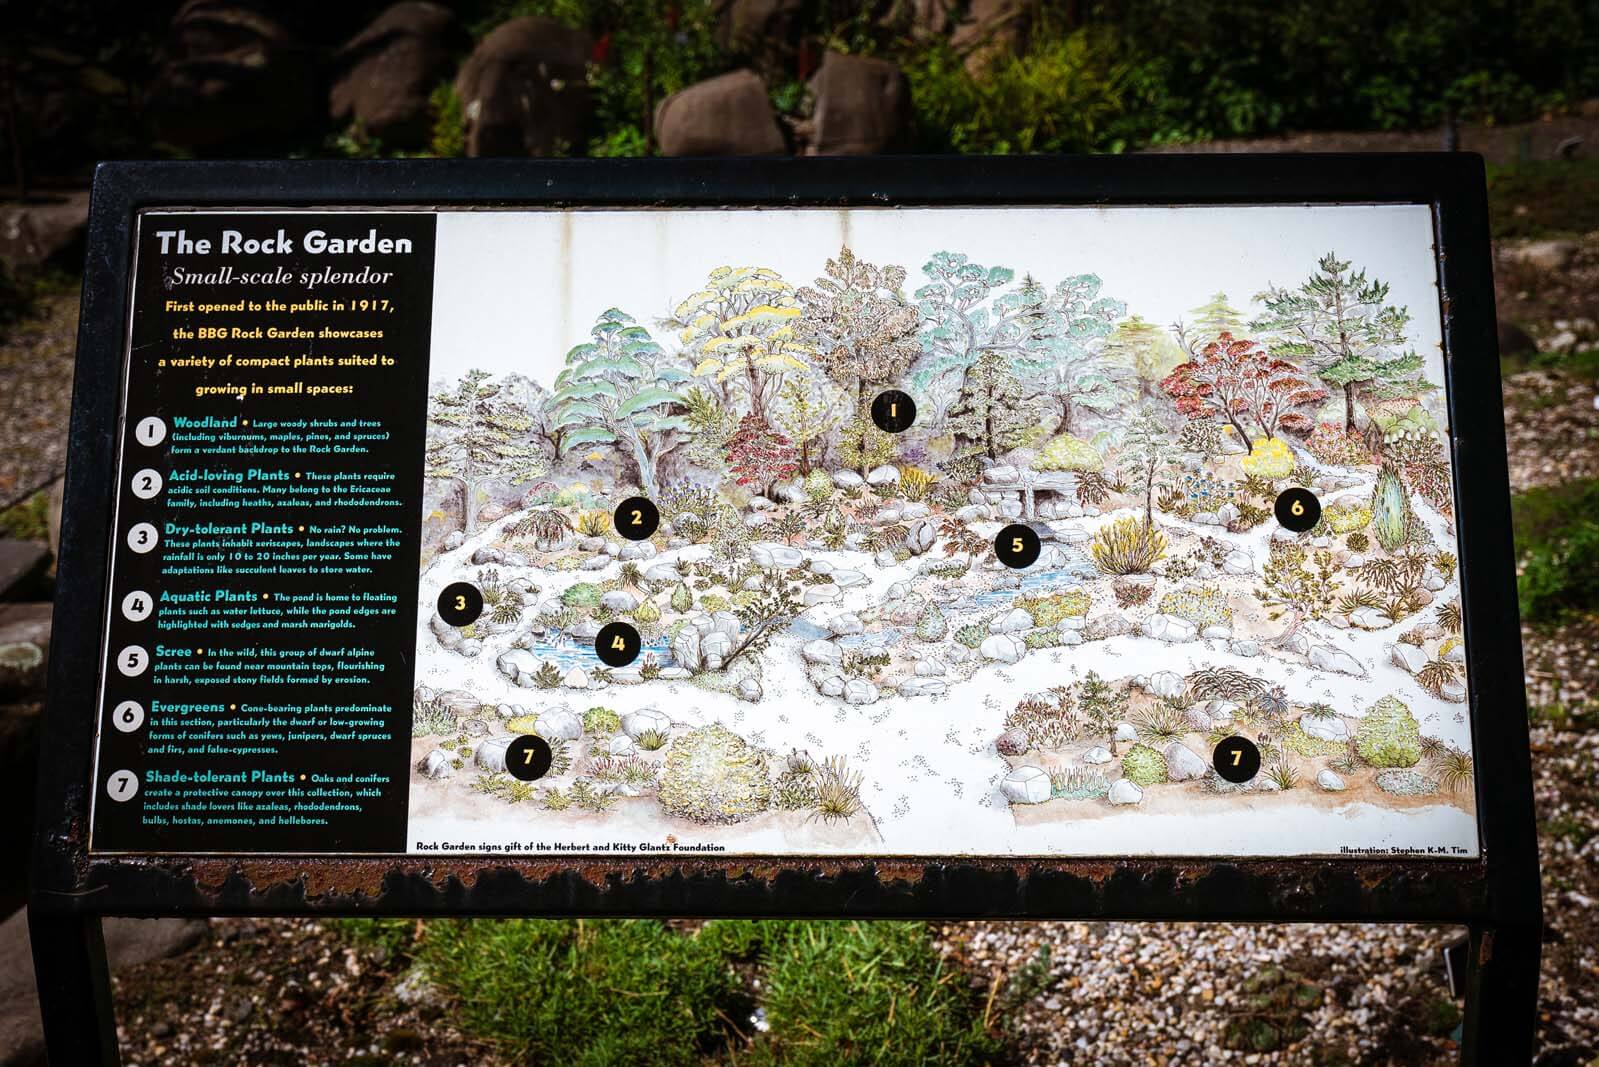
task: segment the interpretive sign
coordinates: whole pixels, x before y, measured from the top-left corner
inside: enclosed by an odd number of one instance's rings
[[[1480,162],[1463,156],[763,163],[131,165],[102,168],[96,191],[59,608],[40,850],[41,911],[693,912],[1431,918],[1536,928],[1537,892]],[[1536,940],[1501,957],[1520,980]]]

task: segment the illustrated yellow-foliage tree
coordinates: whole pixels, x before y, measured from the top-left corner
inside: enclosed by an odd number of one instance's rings
[[[772,426],[768,413],[787,375],[806,372],[811,347],[796,339],[795,325],[802,312],[794,290],[777,272],[763,267],[719,267],[711,272],[704,287],[678,304],[672,321],[686,352],[695,362],[693,376],[711,381],[722,403],[731,407],[741,392],[752,415]]]

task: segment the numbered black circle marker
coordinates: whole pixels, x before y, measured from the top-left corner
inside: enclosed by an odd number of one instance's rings
[[[613,525],[618,534],[630,540],[641,541],[651,536],[659,526],[660,519],[658,509],[651,501],[643,497],[632,497],[625,500],[618,506],[613,515]]]
[[[149,665],[150,659],[147,651],[144,647],[137,645],[127,645],[116,655],[116,663],[119,671],[126,677],[138,677]]]
[[[106,791],[110,799],[119,803],[129,801],[139,792],[139,780],[136,774],[129,770],[119,770],[112,773],[106,780]]]
[[[885,390],[875,397],[871,406],[871,414],[873,421],[878,428],[888,433],[899,433],[911,427],[914,422],[916,414],[916,406],[914,400],[905,392],[898,390]]]
[[[1285,489],[1275,501],[1275,517],[1281,526],[1294,532],[1304,532],[1313,528],[1321,517],[1321,506],[1318,498],[1311,490],[1301,487]]]
[[[1234,736],[1225,739],[1216,746],[1213,756],[1213,765],[1223,779],[1236,784],[1248,782],[1258,774],[1261,766],[1261,754],[1255,743],[1244,737]]]
[[[1012,524],[1003,528],[995,539],[994,548],[997,558],[1007,566],[1019,569],[1032,565],[1039,557],[1041,550],[1041,543],[1038,534],[1028,526],[1017,524]]]
[[[114,708],[111,714],[111,720],[116,729],[126,733],[135,731],[143,724],[145,717],[144,707],[135,701],[129,700],[120,703]]]
[[[544,776],[550,769],[552,762],[552,752],[549,744],[539,735],[523,735],[514,739],[508,746],[505,753],[507,771],[514,777],[523,781],[534,781]]]
[[[634,661],[640,652],[642,638],[634,626],[624,622],[612,622],[601,628],[595,639],[595,652],[599,659],[610,667],[624,667]]]
[[[141,590],[135,590],[128,593],[123,599],[121,607],[122,613],[128,621],[141,622],[148,618],[153,611],[153,599],[148,593]]]
[[[483,599],[480,590],[470,583],[459,582],[448,585],[441,593],[437,602],[437,612],[451,626],[463,627],[472,623],[480,616],[483,608]]]
[[[129,530],[127,536],[127,544],[132,551],[141,554],[148,553],[156,548],[160,538],[158,530],[153,524],[146,522],[134,524]]]
[[[159,417],[149,416],[136,423],[134,435],[139,444],[148,447],[152,447],[161,443],[166,435],[166,425]]]
[[[145,500],[151,499],[160,494],[163,487],[164,481],[160,473],[152,468],[144,468],[137,472],[133,477],[130,484],[131,490],[135,497]]]

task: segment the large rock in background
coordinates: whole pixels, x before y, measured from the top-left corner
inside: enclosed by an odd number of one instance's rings
[[[581,154],[585,146],[590,103],[585,69],[593,47],[588,35],[551,19],[527,16],[508,20],[484,37],[462,66],[455,84],[466,122],[466,150],[468,156],[550,156],[560,152]]]
[[[662,99],[655,116],[655,134],[663,156],[780,154],[786,151],[786,143],[778,124],[763,80],[751,70],[739,70],[695,84]]]
[[[829,52],[809,84],[814,102],[811,118],[800,128],[809,155],[857,155],[899,151],[907,147],[912,120],[909,84],[898,66],[886,60]]]
[[[274,5],[256,0],[187,0],[173,18],[164,61],[147,97],[147,108],[159,140],[184,148],[201,151],[239,146],[259,151],[263,145],[301,140],[320,126],[319,82],[315,51],[274,14]]]
[[[329,95],[330,116],[338,125],[356,124],[388,148],[419,148],[428,143],[431,121],[428,98],[435,87],[453,72],[455,60],[469,46],[469,38],[449,8],[423,0],[405,0],[390,7],[335,53],[333,79]]]

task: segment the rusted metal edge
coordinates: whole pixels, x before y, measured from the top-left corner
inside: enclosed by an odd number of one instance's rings
[[[77,889],[43,894],[39,903],[52,909],[108,914],[683,915],[806,915],[844,917],[974,917],[1232,920],[1469,921],[1493,914],[1486,866],[1478,860],[1088,860],[762,857],[692,857],[641,861],[635,857],[223,857],[150,856],[89,858],[80,867]]]

